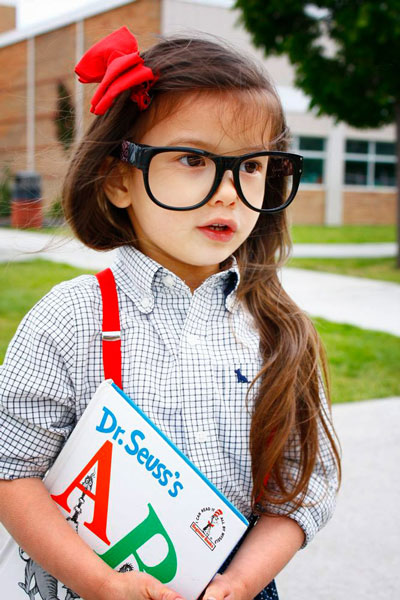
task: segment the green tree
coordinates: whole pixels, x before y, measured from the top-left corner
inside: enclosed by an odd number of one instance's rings
[[[241,10],[241,21],[251,34],[255,46],[263,48],[267,54],[287,55],[294,69],[296,85],[310,97],[310,108],[315,109],[318,115],[327,115],[357,128],[378,127],[395,122],[397,133],[398,234],[399,238],[398,266],[400,267],[400,90],[399,64],[400,50],[400,0],[323,0],[312,2],[301,0],[236,0],[236,7]]]
[[[10,169],[8,166],[4,166],[0,172],[0,217],[9,217],[11,213],[12,181],[12,174]]]

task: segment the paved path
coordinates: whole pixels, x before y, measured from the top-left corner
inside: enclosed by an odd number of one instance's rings
[[[397,251],[397,247],[396,243],[371,243],[349,244],[336,244],[331,243],[327,244],[295,244],[294,249],[293,256],[297,258],[309,257],[316,258],[344,258],[348,257],[361,258],[388,257],[395,256]]]
[[[343,454],[343,482],[334,517],[307,548],[299,552],[277,578],[280,600],[396,600],[400,598],[400,521],[398,517],[400,492],[399,464],[400,460],[400,440],[397,426],[400,422],[400,397],[352,404],[334,405],[333,410],[335,425],[341,442]]]
[[[283,269],[282,276],[283,286],[301,308],[307,311],[310,315],[323,317],[334,322],[352,324],[362,328],[381,331],[400,336],[400,285],[393,283],[362,278],[339,275],[307,270],[289,268],[291,269]]]
[[[382,331],[400,336],[400,285],[392,283],[298,269],[284,269],[282,275],[283,286],[299,305],[311,315],[326,318],[335,322],[349,323],[364,328]],[[33,259],[40,257],[59,262],[65,262],[78,267],[96,270],[110,266],[116,252],[96,252],[87,248],[75,240],[35,233],[4,229],[0,231],[0,261]],[[367,244],[369,253],[372,246],[376,246],[376,252],[381,252],[381,244]]]

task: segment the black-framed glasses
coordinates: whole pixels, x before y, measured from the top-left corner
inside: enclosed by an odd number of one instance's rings
[[[123,141],[121,146],[112,154],[121,160],[134,166],[142,171],[146,191],[153,202],[166,209],[180,211],[192,210],[200,207],[208,202],[217,190],[226,171],[232,171],[236,193],[248,208],[261,213],[276,213],[286,208],[293,200],[297,192],[302,171],[303,157],[299,155],[280,151],[263,151],[245,154],[240,156],[226,156],[216,155],[204,150],[181,146],[167,147],[156,147]]]

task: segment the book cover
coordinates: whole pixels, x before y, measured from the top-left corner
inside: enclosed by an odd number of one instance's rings
[[[52,497],[69,523],[97,554],[113,568],[120,571],[137,570],[146,572],[175,590],[186,600],[196,600],[245,532],[249,523],[245,518],[114,383],[109,380],[101,384],[55,462],[45,477],[44,482]],[[56,598],[66,600],[79,597],[42,569],[10,538],[0,554],[0,577],[2,596],[10,600],[38,599]]]

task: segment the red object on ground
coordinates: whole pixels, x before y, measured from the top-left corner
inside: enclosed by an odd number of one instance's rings
[[[12,201],[11,206],[11,226],[17,228],[38,228],[42,227],[43,218],[42,211],[42,203],[40,199],[38,200],[24,200]]]

